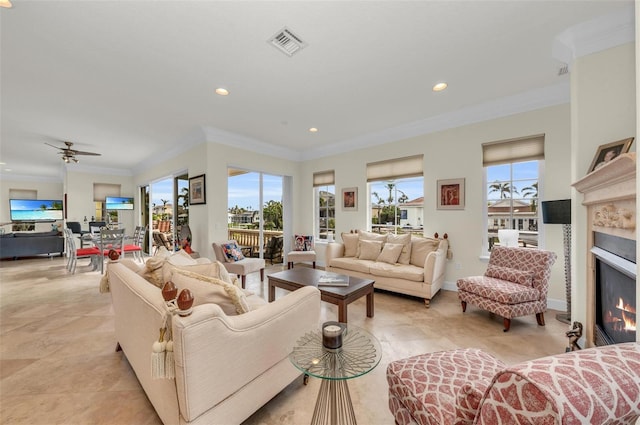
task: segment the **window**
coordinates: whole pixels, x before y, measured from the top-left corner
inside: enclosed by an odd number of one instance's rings
[[[313,178],[314,190],[315,220],[314,226],[315,230],[315,236],[317,240],[326,240],[329,233],[335,233],[335,207],[336,203],[335,188],[334,182],[335,182],[334,170],[314,173]]]
[[[485,169],[485,203],[486,243],[485,250],[490,251],[498,241],[498,229],[519,229],[519,247],[538,247],[539,195],[539,179],[544,157],[544,134],[520,139],[483,144],[483,161]]]
[[[375,232],[382,232],[401,233],[410,232],[422,235],[423,229],[424,198],[423,155],[402,158],[367,164],[367,172],[368,188],[370,196],[369,203],[371,230]]]

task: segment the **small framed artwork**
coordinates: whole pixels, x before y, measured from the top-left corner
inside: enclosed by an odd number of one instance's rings
[[[189,205],[193,205],[206,204],[206,192],[205,175],[204,174],[197,176],[189,178]]]
[[[463,178],[456,179],[438,180],[437,183],[437,209],[464,209],[465,205],[465,179]]]
[[[357,187],[353,187],[349,188],[342,188],[342,209],[345,211],[357,211],[357,206],[358,202],[357,195],[358,194]]]
[[[623,153],[627,153],[629,150],[634,138],[630,137],[631,138],[624,139],[599,146],[595,156],[589,168],[589,173],[590,173],[600,168]]]

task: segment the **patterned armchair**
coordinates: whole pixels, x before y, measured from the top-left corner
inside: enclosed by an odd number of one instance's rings
[[[547,310],[547,297],[551,267],[555,262],[557,255],[553,252],[537,249],[526,248],[494,247],[492,251],[487,269],[483,276],[475,276],[462,278],[457,281],[458,294],[464,313],[468,302],[502,317],[505,333],[510,329],[511,318],[534,314],[540,327],[545,325],[543,313]]]
[[[389,387],[389,406],[397,425],[463,425],[528,424],[532,425],[563,424],[633,425],[640,416],[640,342],[605,346],[559,354],[507,366],[489,354],[477,349],[462,349],[424,354],[391,362],[386,370]]]

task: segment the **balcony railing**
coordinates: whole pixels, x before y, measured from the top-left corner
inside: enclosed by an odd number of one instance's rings
[[[257,229],[228,228],[228,239],[236,240],[239,246],[245,247],[247,249],[256,256],[255,254],[259,252],[260,231]],[[263,247],[267,246],[272,237],[283,235],[283,231],[277,231],[265,230],[263,233]]]

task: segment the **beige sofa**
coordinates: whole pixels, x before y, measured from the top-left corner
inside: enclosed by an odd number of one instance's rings
[[[434,238],[425,238],[409,235],[379,234],[365,231],[354,233],[342,233],[342,243],[334,242],[329,244],[326,253],[326,271],[374,280],[376,288],[423,298],[427,309],[431,300],[443,285],[447,259],[450,254],[447,234],[440,240],[436,234]]]
[[[218,304],[194,304],[192,315],[185,317],[173,316],[172,323],[175,365],[175,379],[153,379],[151,367],[152,346],[158,337],[166,308],[160,289],[126,266],[124,260],[108,264],[108,285],[111,293],[115,318],[115,334],[119,344],[153,406],[164,424],[238,424],[242,422],[294,380],[300,373],[289,361],[288,356],[298,338],[310,330],[318,328],[320,315],[320,293],[315,287],[307,287],[291,292],[269,304],[256,295],[246,298],[252,309],[243,315],[227,316]]]

